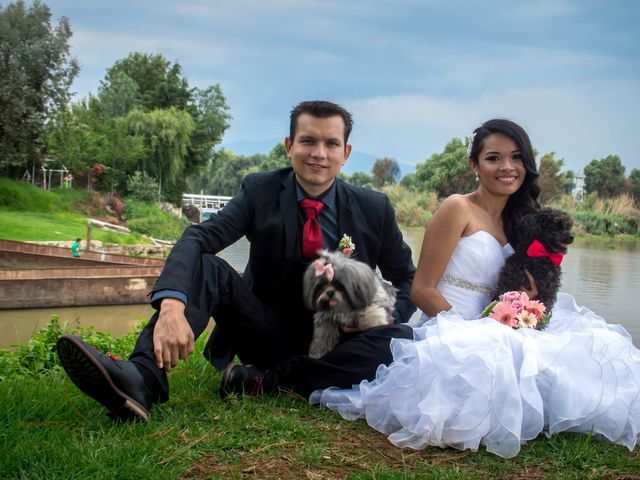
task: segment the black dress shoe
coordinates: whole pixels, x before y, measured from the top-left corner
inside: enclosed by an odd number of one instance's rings
[[[219,394],[223,400],[233,393],[240,394],[247,394],[255,396],[262,395],[265,391],[265,372],[256,368],[247,366],[239,365],[232,362],[227,365],[220,385]]]
[[[137,420],[148,421],[149,415],[148,411],[154,395],[146,385],[142,376],[137,367],[131,362],[122,360],[112,356],[107,356],[96,350],[78,337],[69,335],[62,335],[57,341],[57,349],[61,364],[73,383],[83,392],[106,407],[108,416],[114,420],[126,421]]]

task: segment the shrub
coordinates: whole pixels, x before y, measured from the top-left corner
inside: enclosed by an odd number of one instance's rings
[[[139,171],[137,171],[132,175],[128,177],[127,184],[127,190],[130,197],[143,202],[155,202],[159,201],[159,188],[158,184],[154,179]]]
[[[19,345],[15,351],[0,349],[0,381],[12,376],[36,376],[43,375],[61,368],[57,353],[57,340],[62,334],[67,333],[79,336],[95,348],[103,352],[110,352],[121,357],[125,357],[133,349],[136,339],[143,327],[143,322],[138,323],[130,333],[118,339],[109,334],[98,332],[92,327],[81,327],[69,328],[66,322],[61,324],[57,315],[52,315],[51,319],[47,326],[35,333],[29,341]]]
[[[594,235],[638,234],[638,226],[625,220],[622,216],[593,211],[581,211],[572,214],[577,223],[576,228],[576,233],[586,233]]]
[[[127,217],[127,225],[132,231],[152,237],[170,240],[175,240],[179,238],[186,227],[188,225],[186,221],[170,213],[163,212],[158,206],[152,204],[148,204],[132,199],[127,199],[125,209]]]
[[[428,223],[439,204],[435,192],[421,192],[411,191],[404,187],[396,184],[397,185],[385,186],[382,190],[389,198],[395,210],[398,223],[405,226],[416,226],[423,227]]]

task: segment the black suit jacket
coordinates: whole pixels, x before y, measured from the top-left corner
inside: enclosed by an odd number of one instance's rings
[[[271,172],[251,174],[244,179],[240,191],[220,212],[201,224],[188,227],[169,255],[165,267],[154,288],[154,292],[165,289],[180,291],[188,295],[187,289],[198,265],[201,254],[219,252],[245,235],[250,243],[249,260],[243,278],[254,294],[264,302],[285,313],[292,303],[291,291],[287,289],[287,282],[296,281],[301,286],[300,230],[293,168],[286,168]],[[415,272],[410,249],[404,241],[396,223],[394,211],[385,194],[357,187],[336,179],[339,235],[350,235],[355,245],[355,258],[379,269],[385,279],[391,281],[398,291],[395,317],[398,322],[407,322],[415,309],[409,298],[410,287]]]

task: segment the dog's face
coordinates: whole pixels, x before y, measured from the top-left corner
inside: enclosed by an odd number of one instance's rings
[[[373,270],[365,263],[349,258],[338,252],[325,252],[307,268],[303,280],[303,292],[305,305],[311,310],[318,311],[347,312],[364,308],[373,302],[377,288],[377,281]]]
[[[567,246],[573,241],[574,237],[571,232],[573,221],[570,215],[560,210],[548,208],[543,208],[536,212],[526,215],[519,227],[522,229],[522,236],[525,248],[534,240],[539,240],[550,253],[560,253],[565,254],[567,251]]]

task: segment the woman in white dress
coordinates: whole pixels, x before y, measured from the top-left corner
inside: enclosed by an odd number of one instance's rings
[[[347,419],[365,418],[372,427],[386,434],[393,444],[417,449],[432,446],[477,450],[481,444],[497,455],[510,458],[519,452],[521,444],[544,432],[548,434],[564,431],[592,433],[634,449],[640,430],[640,353],[623,327],[611,325],[586,308],[577,306],[572,296],[560,293],[546,330],[512,329],[490,318],[477,318],[492,298],[500,269],[518,241],[518,218],[538,207],[537,173],[531,143],[524,129],[507,120],[490,120],[477,129],[470,138],[469,161],[478,181],[478,189],[467,195],[454,195],[446,199],[427,226],[412,290],[412,299],[425,314],[414,330],[414,340],[397,339],[392,342],[393,364],[379,367],[376,377],[349,390],[329,389],[312,393],[311,401],[338,411]],[[537,294],[534,282],[529,296]]]

